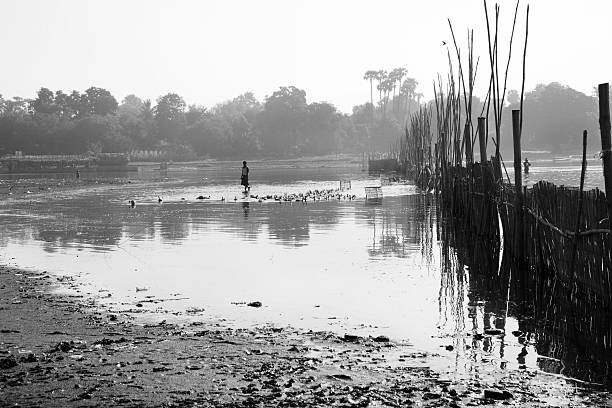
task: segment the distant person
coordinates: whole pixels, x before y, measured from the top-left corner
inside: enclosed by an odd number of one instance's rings
[[[80,178],[80,174],[79,170],[76,170],[76,179],[79,179]]]
[[[243,161],[243,165],[241,171],[241,185],[244,186],[244,192],[246,193],[250,188],[248,179],[249,173],[249,168],[246,161]]]
[[[524,167],[524,172],[525,174],[529,174],[529,171],[531,164],[528,160],[527,157],[524,161],[523,165]]]

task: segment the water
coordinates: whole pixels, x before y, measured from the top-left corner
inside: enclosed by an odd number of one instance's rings
[[[582,162],[581,164],[581,157],[570,156],[556,159],[548,158],[540,158],[532,162],[529,174],[523,174],[523,184],[528,186],[532,185],[541,180],[545,180],[558,185],[572,186],[579,187]],[[603,167],[601,159],[594,157],[587,157],[587,170],[585,176],[585,189],[604,188]],[[510,182],[514,183],[514,170],[512,161],[504,161]]]
[[[131,184],[108,184],[114,175],[84,175],[81,188],[62,189],[56,186],[63,176],[5,177],[2,186],[12,183],[31,184],[31,194],[5,195],[0,204],[0,243],[4,260],[20,267],[75,277],[85,292],[113,311],[136,311],[141,320],[182,319],[209,319],[229,326],[244,327],[267,324],[362,335],[384,335],[430,354],[428,363],[458,377],[477,372],[531,368],[588,379],[575,370],[563,370],[562,366],[573,362],[553,358],[539,346],[537,333],[511,334],[524,327],[525,313],[515,306],[508,290],[509,277],[499,271],[500,257],[498,252],[480,262],[480,269],[488,269],[486,277],[462,258],[461,237],[452,236],[447,221],[439,219],[433,197],[420,194],[414,186],[399,184],[384,186],[382,202],[365,201],[364,187],[381,183],[353,167],[323,167],[319,165],[276,165],[251,163],[252,195],[295,193],[311,190],[337,188],[339,179],[350,179],[355,200],[333,200],[307,203],[266,201],[242,197],[238,179],[239,169],[228,166],[204,167],[190,166],[161,173],[149,170],[130,175]],[[572,179],[579,168],[560,172],[532,168],[531,178],[541,175]],[[504,335],[480,337],[486,328],[504,328]],[[260,300],[264,307],[255,310],[243,303]],[[126,202],[132,198],[138,203],[133,209]],[[196,200],[197,195],[211,196],[206,200]]]

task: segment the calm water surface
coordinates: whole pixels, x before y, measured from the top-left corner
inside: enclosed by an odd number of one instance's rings
[[[0,242],[3,262],[60,275],[72,275],[85,287],[81,289],[115,312],[139,309],[136,304],[143,304],[141,318],[158,321],[172,318],[174,313],[221,321],[226,325],[243,327],[266,324],[364,335],[385,335],[433,355],[427,362],[461,376],[476,371],[517,369],[523,366],[564,374],[563,363],[536,352],[536,339],[511,334],[519,328],[521,316],[514,312],[506,293],[482,292],[481,278],[470,277],[470,268],[460,263],[437,214],[434,197],[421,194],[414,186],[397,184],[383,187],[384,197],[379,203],[364,200],[364,187],[380,183],[355,168],[276,168],[251,166],[252,195],[295,193],[338,187],[338,179],[352,179],[351,195],[356,194],[356,200],[333,200],[307,203],[259,202],[255,199],[243,199],[237,179],[240,170],[221,166],[216,168],[187,167],[162,173],[146,170],[130,176],[134,183],[121,185],[85,183],[77,190],[54,191],[60,176],[37,176],[28,181],[48,191],[34,190],[27,198],[4,195],[0,205]],[[506,335],[479,337],[486,328],[504,328]],[[499,265],[498,257],[485,264],[492,276],[497,276]],[[579,173],[579,166],[557,177],[569,179]],[[262,309],[246,307],[243,302],[262,301]],[[542,168],[534,167],[530,177],[545,173]],[[136,200],[136,208],[127,206],[128,199]],[[210,196],[209,200],[195,200],[198,195]],[[5,176],[3,185],[12,182]]]

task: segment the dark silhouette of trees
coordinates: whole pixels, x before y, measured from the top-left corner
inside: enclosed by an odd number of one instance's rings
[[[377,78],[377,71],[371,70],[367,70],[369,71],[366,71],[363,78],[364,80],[368,80],[370,84],[370,99],[371,115],[372,120],[374,116],[374,110],[373,112],[374,107],[373,100],[373,80]]]
[[[597,134],[598,130],[597,121],[598,116],[596,99],[557,82],[553,82],[547,85],[539,84],[533,91],[525,93],[524,104],[524,121],[522,135],[522,143],[525,148],[533,148],[557,152],[574,152],[580,149],[582,132],[585,128],[591,134]],[[511,92],[508,96],[509,105],[504,112],[507,117],[503,131],[502,149],[507,152],[512,152],[512,139],[510,113],[512,109],[518,109],[519,102]]]
[[[0,156],[20,150],[27,154],[60,154],[65,153],[155,151],[155,156],[175,160],[203,157],[242,158],[261,156],[277,156],[320,155],[341,152],[387,151],[402,133],[408,116],[422,96],[417,90],[417,81],[407,76],[405,68],[395,68],[390,74],[383,70],[366,72],[363,78],[370,82],[370,101],[354,107],[351,114],[342,114],[331,103],[318,101],[309,102],[305,91],[293,86],[280,87],[261,103],[250,91],[212,107],[187,105],[180,95],[171,93],[159,97],[155,105],[134,95],[127,95],[119,105],[111,93],[103,88],[92,87],[82,92],[76,90],[66,93],[41,87],[32,100],[17,97],[4,99],[0,94]],[[597,134],[597,99],[557,83],[545,84],[525,94],[524,109],[523,147],[557,152],[576,151],[583,128]],[[502,151],[512,152],[510,119],[504,121]],[[508,91],[504,115],[518,106],[518,92]],[[472,101],[474,123],[484,106],[475,96]],[[373,85],[379,90],[378,105],[373,104]]]
[[[174,93],[170,93],[157,98],[157,104],[154,109],[154,116],[157,126],[159,138],[163,140],[174,141],[180,140],[180,136],[184,133],[185,127],[185,112],[186,104],[182,97]]]
[[[104,116],[114,114],[118,108],[118,104],[115,98],[110,93],[110,92],[102,88],[90,87],[81,95],[81,99],[80,101],[86,112],[86,114]],[[84,115],[82,111],[80,115]]]
[[[57,108],[55,100],[55,96],[53,92],[47,88],[42,87],[37,94],[37,98],[30,103],[30,107],[33,111],[35,113],[52,114],[56,112]]]
[[[307,111],[306,92],[293,86],[288,87],[282,87],[266,99],[263,109],[258,118],[258,123],[260,127],[263,146],[264,149],[278,155],[295,155],[299,153],[299,133]]]

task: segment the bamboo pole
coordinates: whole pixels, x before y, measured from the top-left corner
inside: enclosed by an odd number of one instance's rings
[[[612,231],[612,172],[611,131],[609,96],[609,83],[604,83],[599,85],[598,89],[599,95],[599,117],[601,137],[604,179],[608,213],[608,224]],[[612,235],[610,238],[611,249],[612,247]]]
[[[482,117],[478,117],[478,129],[480,149],[480,154],[481,164],[485,164],[487,160],[486,143],[486,118]]]
[[[521,151],[520,116],[520,110],[512,110],[512,124],[513,134],[514,156],[515,186],[515,212],[514,235],[514,256],[519,260],[523,258],[523,251],[522,251],[524,239],[523,238],[523,191],[522,186]]]
[[[577,251],[580,228],[580,221],[582,213],[583,202],[583,198],[584,182],[587,164],[586,152],[587,150],[587,130],[583,130],[583,146],[582,163],[580,185],[579,195],[578,202],[578,211],[575,232],[575,237],[570,266],[571,270],[572,278],[571,280],[574,282],[575,272],[574,268]]]
[[[466,155],[466,165],[469,164],[473,164],[473,152],[471,144],[470,123],[465,123],[464,128],[465,151]]]
[[[513,134],[514,156],[515,184],[515,189],[518,199],[522,199],[521,195],[522,189],[521,149],[520,118],[520,110],[516,109],[517,110],[512,110],[512,122]]]

